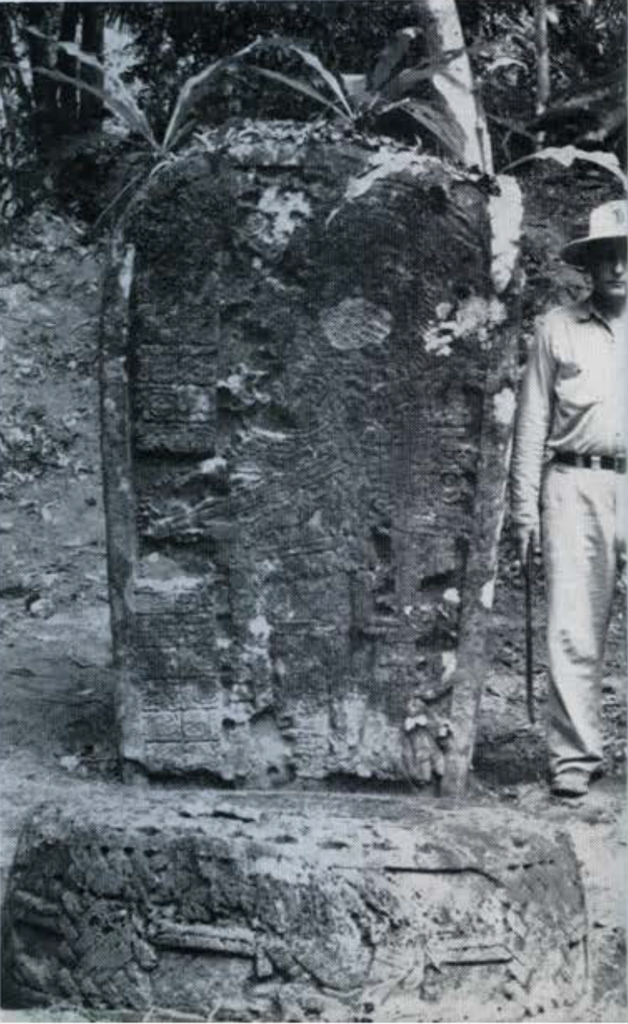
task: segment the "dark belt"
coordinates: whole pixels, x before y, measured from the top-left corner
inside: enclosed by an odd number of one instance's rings
[[[619,473],[626,473],[626,456],[592,455],[582,455],[570,452],[556,451],[552,460],[558,463],[582,468],[612,470]]]

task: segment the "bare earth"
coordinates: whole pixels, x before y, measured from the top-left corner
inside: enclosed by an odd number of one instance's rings
[[[98,441],[98,406],[96,333],[101,259],[94,246],[83,246],[77,228],[51,215],[39,214],[0,256],[0,633],[3,650],[0,667],[3,691],[0,880],[4,886],[21,824],[33,805],[50,800],[68,802],[77,791],[119,787],[115,758],[104,536]],[[542,726],[527,724],[523,697],[522,664],[521,591],[505,544],[501,584],[499,588],[491,674],[487,682],[480,739],[469,801],[515,808],[564,827],[573,837],[586,884],[590,923],[591,993],[572,1021],[625,1021],[626,1015],[625,956],[626,853],[624,765],[625,749],[625,597],[619,596],[609,651],[604,703],[608,734],[607,775],[577,807],[550,798],[545,782]],[[57,1006],[44,1011],[0,1011],[0,1020],[92,1020],[96,1015]],[[540,638],[536,687],[542,719],[544,652]],[[537,619],[542,623],[542,592],[539,586]],[[537,1019],[550,1019],[540,1006]]]

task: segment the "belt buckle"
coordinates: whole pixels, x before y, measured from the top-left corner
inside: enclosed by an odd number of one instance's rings
[[[590,467],[596,469],[602,469],[602,457],[598,455],[593,455],[589,457],[590,459]]]

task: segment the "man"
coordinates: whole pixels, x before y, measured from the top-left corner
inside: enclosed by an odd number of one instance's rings
[[[625,323],[627,201],[612,201],[591,211],[588,235],[564,246],[563,259],[590,272],[593,288],[587,300],[553,310],[541,320],[525,374],[518,408],[513,456],[512,507],[522,565],[530,542],[536,547],[539,541],[539,507],[548,599],[549,706],[548,737],[552,792],[565,798],[585,795],[592,775],[599,772],[602,760],[601,703],[601,672],[613,594],[619,540],[625,526],[622,495],[625,484],[626,459],[623,440]]]

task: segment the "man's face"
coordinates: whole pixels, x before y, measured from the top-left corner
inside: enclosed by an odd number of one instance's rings
[[[591,245],[587,265],[593,280],[593,287],[595,295],[608,302],[617,303],[625,300],[627,293],[627,248],[625,239],[615,239],[596,243]]]

